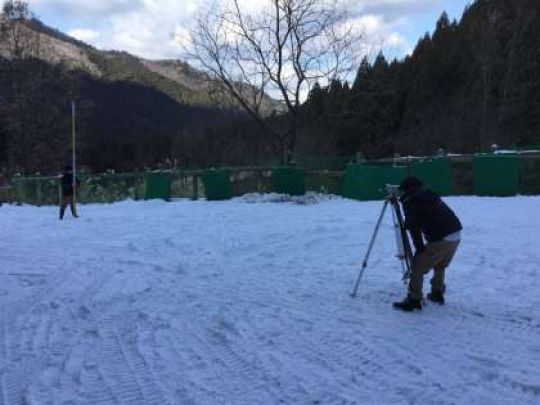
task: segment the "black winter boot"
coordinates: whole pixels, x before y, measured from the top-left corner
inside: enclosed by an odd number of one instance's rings
[[[402,301],[393,303],[393,308],[398,309],[408,312],[410,312],[416,309],[419,310],[423,309],[422,308],[422,300],[420,299],[414,299],[410,296],[408,296]]]
[[[431,301],[440,305],[444,305],[445,303],[444,295],[443,292],[439,291],[433,291],[427,294],[427,298]]]

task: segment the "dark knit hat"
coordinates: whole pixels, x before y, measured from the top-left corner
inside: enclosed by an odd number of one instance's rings
[[[423,187],[423,182],[417,178],[413,176],[410,176],[406,178],[400,183],[399,190],[403,192],[407,192],[413,190],[419,189]]]

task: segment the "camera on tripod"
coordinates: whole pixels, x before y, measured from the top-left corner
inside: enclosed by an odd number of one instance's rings
[[[385,185],[386,193],[386,197],[384,197],[388,200],[393,200],[398,201],[399,198],[401,193],[399,189],[399,185],[387,184]]]
[[[373,233],[359,274],[354,285],[351,295],[352,297],[356,296],[357,291],[364,272],[368,264],[369,257],[371,253],[385,213],[389,204],[391,207],[392,215],[396,241],[397,252],[396,257],[400,260],[402,271],[402,279],[405,283],[410,275],[413,255],[409,239],[405,228],[405,224],[400,205],[399,198],[401,193],[398,185],[386,184],[385,186],[386,194],[384,204]]]

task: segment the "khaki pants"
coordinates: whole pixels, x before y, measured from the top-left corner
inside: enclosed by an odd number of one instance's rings
[[[73,194],[69,194],[67,195],[63,195],[62,198],[60,209],[60,216],[59,214],[60,219],[63,219],[65,211],[65,210],[69,204],[70,206],[71,212],[73,217],[78,217],[77,212],[76,214],[76,209],[74,201]]]
[[[424,275],[432,269],[435,271],[431,281],[432,291],[436,291],[445,292],[445,286],[444,282],[445,278],[445,270],[451,262],[459,246],[459,242],[440,241],[427,244],[425,250],[415,256],[412,265],[409,287],[409,295],[414,299],[422,299],[423,295],[422,291],[423,285]]]

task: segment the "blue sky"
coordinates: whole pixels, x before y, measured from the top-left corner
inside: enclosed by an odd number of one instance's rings
[[[404,27],[402,33],[410,43],[415,44],[421,36],[423,36],[426,31],[433,31],[436,22],[444,10],[447,12],[451,19],[460,19],[466,6],[471,3],[470,1],[460,0],[445,0],[440,2],[441,6],[435,7],[431,10],[425,13],[415,16],[407,27]]]
[[[179,38],[193,19],[193,15],[204,0],[28,0],[32,11],[45,23],[95,46],[101,49],[125,50],[136,55],[152,59],[177,58],[181,57],[181,49],[175,38]],[[344,0],[353,14],[357,17],[360,24],[364,24],[370,41],[374,48],[384,47],[388,55],[400,57],[409,52],[424,33],[434,29],[436,21],[445,9],[452,18],[460,18],[465,7],[472,0]],[[262,0],[244,0],[246,9],[255,10],[265,1]]]

